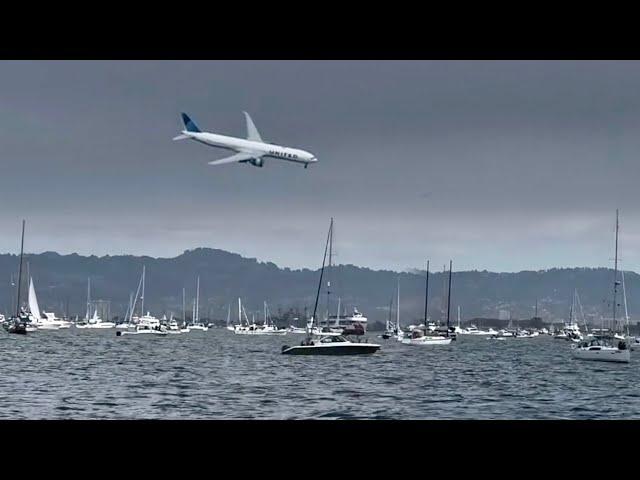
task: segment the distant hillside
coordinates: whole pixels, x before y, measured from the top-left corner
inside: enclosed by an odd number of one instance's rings
[[[87,276],[91,277],[93,299],[111,300],[112,315],[122,315],[126,309],[130,292],[135,291],[144,264],[147,270],[145,308],[158,315],[172,311],[181,318],[182,288],[186,287],[188,310],[195,292],[196,275],[201,277],[201,317],[221,319],[226,317],[228,304],[232,303],[232,317],[236,317],[237,297],[242,297],[246,310],[262,316],[263,300],[267,301],[273,314],[295,308],[301,317],[305,307],[312,311],[320,270],[292,270],[220,250],[202,248],[188,251],[174,258],[61,255],[51,252],[26,255],[24,271],[28,268],[34,279],[41,308],[63,313],[68,309],[71,315],[83,315],[86,308]],[[567,317],[573,289],[577,287],[586,314],[599,318],[602,312],[609,316],[613,273],[611,269],[565,268],[542,271],[524,271],[516,273],[495,273],[484,271],[454,272],[453,279],[451,317],[456,318],[457,305],[461,306],[463,319],[476,317],[497,318],[510,312],[514,319],[533,317],[536,298],[540,317],[560,319]],[[376,271],[351,265],[339,265],[329,272],[333,295],[332,309],[335,313],[338,295],[343,307],[349,310],[356,306],[372,320],[382,321],[386,319],[390,298],[395,295],[396,281],[400,278],[402,320],[407,321],[422,318],[424,306],[424,278],[420,272],[399,274],[391,271]],[[11,276],[17,277],[18,261],[17,255],[0,254],[0,311],[9,312],[16,292],[10,285]],[[446,276],[441,272],[430,275],[430,316],[439,319],[446,308]],[[640,279],[636,273],[627,272],[625,276],[630,316],[640,310],[640,300],[637,295]],[[322,295],[319,305],[320,311],[326,311],[326,295]],[[25,279],[23,290],[25,296],[28,285]]]

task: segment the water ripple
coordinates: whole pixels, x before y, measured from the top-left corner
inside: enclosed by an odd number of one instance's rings
[[[143,419],[299,419],[308,418],[331,419],[489,419],[640,418],[640,353],[634,355],[629,365],[572,361],[568,344],[545,337],[491,343],[481,338],[464,337],[446,348],[406,347],[394,341],[383,341],[381,353],[368,357],[292,357],[280,355],[281,346],[292,341],[278,337],[239,337],[225,330],[166,337],[115,337],[114,331],[71,331],[39,332],[25,337],[0,334],[0,369],[11,374],[0,377],[0,418],[51,419],[66,418]]]

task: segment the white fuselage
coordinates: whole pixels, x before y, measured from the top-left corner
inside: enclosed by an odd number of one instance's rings
[[[233,137],[206,132],[192,132],[184,130],[180,133],[194,140],[207,145],[255,155],[257,157],[281,159],[304,164],[314,163],[318,161],[314,155],[304,150],[298,149]]]

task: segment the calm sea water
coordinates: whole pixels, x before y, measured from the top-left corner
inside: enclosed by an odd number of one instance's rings
[[[572,360],[568,343],[545,336],[529,339],[488,340],[480,337],[463,337],[449,346],[411,347],[367,335],[382,345],[381,351],[371,356],[337,357],[301,357],[280,355],[281,345],[299,343],[301,336],[267,337],[238,336],[224,329],[163,337],[153,336],[115,337],[115,330],[85,331],[70,329],[65,331],[39,332],[22,337],[0,333],[0,418],[49,419],[357,419],[553,419],[640,418],[640,351],[633,352],[631,364],[613,364]]]

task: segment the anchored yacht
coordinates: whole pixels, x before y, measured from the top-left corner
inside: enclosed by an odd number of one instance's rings
[[[601,361],[627,363],[630,363],[630,346],[624,336],[618,338],[609,331],[600,335],[596,335],[591,339],[577,345],[573,345],[571,350],[573,358],[581,360]],[[619,283],[618,278],[618,233],[619,229],[618,210],[616,210],[615,247],[613,294],[613,307],[612,326],[614,329],[619,328],[616,321],[617,305],[617,291]]]

